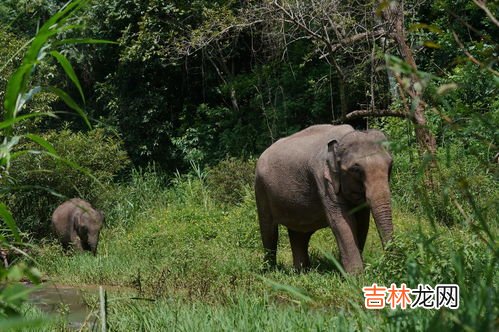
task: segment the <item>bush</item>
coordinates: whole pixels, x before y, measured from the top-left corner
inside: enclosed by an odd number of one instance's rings
[[[7,195],[7,202],[22,231],[34,233],[36,237],[40,237],[48,233],[50,215],[54,208],[64,200],[68,198],[79,197],[93,202],[111,182],[115,176],[125,169],[129,164],[129,159],[122,146],[122,141],[118,138],[108,135],[104,129],[95,129],[85,133],[80,132],[76,133],[66,129],[59,132],[51,131],[43,135],[44,139],[51,143],[60,157],[71,163],[75,163],[87,170],[94,178],[85,173],[70,166],[65,162],[54,158],[47,154],[27,154],[19,157],[12,163],[10,177],[4,183],[4,187],[15,189]],[[33,143],[20,144],[20,149],[30,149]]]
[[[254,185],[256,160],[252,159],[245,161],[233,158],[232,158],[221,161],[220,163],[208,170],[207,182],[213,197],[218,202],[226,204],[236,204],[242,202],[246,190]]]
[[[463,213],[474,219],[476,212],[486,217],[493,217],[497,204],[494,200],[499,188],[493,174],[497,173],[497,164],[484,164],[477,156],[469,154],[464,158],[460,157],[463,152],[461,146],[453,145],[437,150],[437,165],[432,174],[434,190],[428,190],[423,173],[423,163],[416,159],[415,154],[408,151],[393,152],[395,166],[392,175],[392,192],[394,199],[398,205],[409,211],[424,215],[429,219],[450,226],[463,221]],[[469,198],[469,197],[473,197],[473,205]]]

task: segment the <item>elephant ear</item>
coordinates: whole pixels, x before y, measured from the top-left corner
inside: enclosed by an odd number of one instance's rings
[[[329,176],[328,180],[330,180],[333,186],[335,194],[339,194],[340,190],[340,160],[337,153],[337,148],[338,144],[337,140],[333,140],[328,143],[327,166],[328,171],[329,169]]]

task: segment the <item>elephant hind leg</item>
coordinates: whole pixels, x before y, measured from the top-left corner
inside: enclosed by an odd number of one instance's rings
[[[259,222],[262,241],[265,253],[264,260],[265,264],[272,268],[276,266],[276,258],[278,239],[278,225],[274,224],[272,216],[269,205],[266,199],[266,195],[264,191],[259,188],[257,181],[256,190],[256,202]]]
[[[288,231],[293,257],[293,262],[295,269],[300,271],[306,269],[310,267],[310,262],[308,252],[308,247],[311,236],[314,232],[299,232],[288,229]]]
[[[269,267],[273,268],[276,266],[277,262],[276,256],[277,252],[278,236],[278,224],[267,224],[261,222],[260,227],[261,235],[265,253],[264,263],[269,265]]]

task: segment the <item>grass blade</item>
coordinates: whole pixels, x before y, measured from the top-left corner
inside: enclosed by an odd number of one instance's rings
[[[281,290],[286,292],[292,296],[298,299],[298,301],[306,303],[310,303],[314,302],[314,299],[307,294],[306,293],[306,292],[293,286],[289,285],[282,284],[262,276],[256,276],[260,279],[271,286],[273,289],[277,290]]]
[[[17,109],[16,107],[20,96],[24,91],[24,85],[25,77],[31,72],[33,65],[29,63],[20,66],[11,77],[8,82],[7,85],[4,103],[5,112],[5,119],[8,120],[14,118],[16,115]]]

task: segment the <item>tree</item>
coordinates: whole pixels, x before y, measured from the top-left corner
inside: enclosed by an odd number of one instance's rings
[[[288,43],[304,38],[311,40],[316,46],[316,51],[320,58],[326,60],[335,70],[340,91],[341,113],[341,121],[362,117],[377,116],[394,116],[408,118],[415,126],[417,141],[422,152],[428,152],[433,155],[436,149],[436,143],[435,138],[428,128],[425,113],[425,104],[422,99],[423,86],[422,81],[418,75],[418,70],[413,53],[406,39],[406,28],[404,22],[404,12],[403,3],[385,2],[374,4],[367,2],[349,2],[324,0],[304,1],[271,0],[263,3],[264,11],[276,21],[277,26],[281,21],[290,25],[290,29],[285,29],[284,36]],[[376,58],[377,50],[382,50],[385,54],[393,45],[397,48],[402,59],[410,66],[410,80],[408,84],[402,79],[400,71],[394,73],[401,88],[405,88],[401,93],[408,103],[415,105],[413,111],[408,107],[402,111],[394,111],[377,107],[376,99],[383,93],[376,94],[374,83],[375,71],[380,59]],[[356,110],[348,109],[345,90],[347,90],[346,81],[348,67],[342,66],[342,62],[347,63],[351,66],[358,66],[365,62],[370,63],[371,69],[370,95],[371,99],[368,109]],[[386,70],[382,75],[381,81],[388,81]],[[381,85],[381,90],[386,89],[386,85]],[[389,62],[384,66],[390,66]]]

